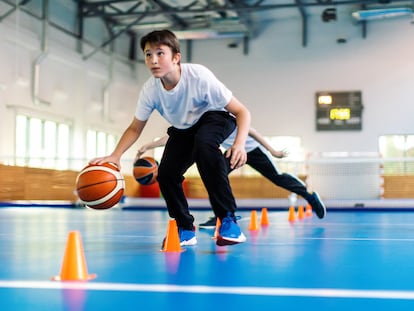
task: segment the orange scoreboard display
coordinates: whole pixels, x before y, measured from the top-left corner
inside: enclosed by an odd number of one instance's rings
[[[322,91],[316,93],[316,129],[319,131],[346,130],[362,130],[362,112],[363,108],[362,103],[362,95],[360,91],[342,91],[336,92]]]

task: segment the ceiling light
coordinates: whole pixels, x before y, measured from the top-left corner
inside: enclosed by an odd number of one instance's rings
[[[357,20],[360,21],[372,20],[389,18],[405,16],[412,16],[414,11],[410,8],[387,8],[385,9],[379,9],[363,10],[357,11],[352,13],[352,17]]]

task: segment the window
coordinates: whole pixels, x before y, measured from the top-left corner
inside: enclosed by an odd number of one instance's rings
[[[101,131],[89,130],[88,129],[86,139],[86,158],[91,159],[99,156],[103,156],[112,152],[115,147],[117,139],[114,135]]]
[[[71,132],[68,124],[22,115],[16,115],[16,126],[15,161],[17,165],[43,168],[64,169],[69,169],[70,136]]]
[[[414,175],[414,165],[413,161],[414,155],[414,135],[386,135],[384,136],[380,136],[379,141],[379,151],[382,156],[384,164],[384,175]]]

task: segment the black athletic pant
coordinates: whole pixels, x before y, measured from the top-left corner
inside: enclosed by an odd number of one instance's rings
[[[232,133],[236,126],[235,118],[226,112],[218,111],[211,111],[204,114],[196,124],[189,128],[184,130],[171,127],[168,130],[169,139],[166,144],[164,151],[158,170],[158,180],[161,192],[166,202],[170,217],[176,219],[178,226],[188,230],[193,229],[194,218],[190,213],[187,200],[184,194],[182,183],[184,179],[184,174],[193,163],[196,163],[199,173],[208,193],[211,205],[216,216],[221,219],[225,217],[228,212],[234,213],[236,210],[236,203],[229,182],[227,165],[225,160],[219,147],[222,142]]]
[[[247,153],[247,160],[246,164],[250,166],[260,173],[269,180],[276,185],[280,187],[295,193],[301,196],[307,200],[309,199],[310,195],[307,190],[306,186],[301,180],[294,176],[290,174],[286,173],[280,173],[272,160],[258,147]],[[226,162],[228,166],[228,171],[230,174],[231,170],[228,159]]]

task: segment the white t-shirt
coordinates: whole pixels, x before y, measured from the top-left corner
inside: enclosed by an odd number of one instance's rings
[[[136,109],[135,116],[138,120],[144,121],[148,120],[152,112],[156,110],[173,126],[180,129],[185,129],[190,127],[195,124],[204,113],[208,111],[225,111],[225,107],[230,101],[232,97],[232,93],[223,83],[219,81],[211,71],[202,65],[196,64],[181,64],[181,76],[177,85],[171,90],[165,90],[159,78],[150,77],[144,84],[139,97]]]
[[[245,144],[245,151],[248,152],[249,152],[255,149],[256,148],[261,146],[261,144],[255,140],[255,139],[250,136],[247,136]],[[228,138],[223,141],[221,145],[221,147],[225,149],[226,150],[230,148],[233,144],[237,133],[237,127],[228,137]]]

